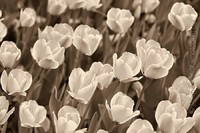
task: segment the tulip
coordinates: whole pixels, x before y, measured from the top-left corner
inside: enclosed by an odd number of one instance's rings
[[[4,23],[3,24],[0,20],[0,32],[1,30],[0,35],[0,43],[3,39],[7,34],[7,28]]]
[[[153,40],[146,41],[145,39],[142,39],[137,41],[136,46],[138,56],[141,58],[142,62],[142,68],[141,70],[144,75],[149,78],[154,79],[158,79],[164,77],[168,75],[169,71],[172,67],[174,62],[174,58],[172,54],[164,48],[161,48],[159,43]]]
[[[179,103],[181,105],[187,110],[189,107],[193,97],[192,98],[192,94],[193,88],[191,82],[186,78],[188,77],[182,76],[178,76],[180,77],[176,78],[172,85],[169,89],[169,100],[173,103]]]
[[[133,54],[129,52],[124,52],[121,57],[117,59],[117,54],[114,54],[113,57],[113,64],[114,76],[120,80],[122,82],[127,82],[139,80],[141,78],[135,77],[140,71],[141,67],[141,59],[134,54]]]
[[[59,110],[58,115],[58,120],[56,117],[53,111],[54,121],[56,131],[56,133],[74,133],[77,128],[79,125],[81,120],[80,115],[77,109],[73,107],[67,105],[65,106],[64,106]]]
[[[75,99],[82,103],[87,104],[93,95],[95,91],[98,84],[96,80],[95,79],[95,74],[93,72],[89,71],[85,72],[80,68],[74,68],[71,73],[69,77],[69,85],[70,91],[68,91],[71,96]]]
[[[38,103],[34,100],[28,100],[30,101],[26,101],[22,102],[19,108],[19,115],[21,123],[21,126],[24,127],[30,128],[31,127],[41,127],[41,125],[44,121],[46,117],[47,113],[46,109],[42,106],[38,105]]]
[[[200,89],[200,68],[195,74],[194,79],[191,81],[193,82],[195,87],[199,89]]]
[[[182,3],[183,2],[176,2],[172,7],[170,13],[168,14],[168,18],[169,20],[172,24],[174,26],[181,31],[185,31],[185,30],[187,31],[192,29],[192,27],[194,24],[196,20],[198,15],[197,13],[191,5]]]
[[[133,112],[133,108],[134,104],[135,104],[133,100],[125,94],[121,93],[123,92],[119,92],[115,94],[112,98],[110,102],[110,107],[107,102],[106,100],[106,107],[108,111],[109,117],[114,121],[120,123],[118,124],[122,124],[126,122],[132,118],[138,116],[140,113],[140,111],[136,110],[138,111]],[[123,111],[123,116],[122,114]]]
[[[4,70],[1,76],[1,81],[2,89],[7,93],[9,94],[7,95],[12,95],[16,93],[18,93],[20,95],[26,96],[26,92],[24,91],[27,91],[30,87],[32,83],[32,76],[29,72],[21,70],[22,69],[14,69],[10,71],[9,76],[5,70]]]
[[[100,4],[100,0],[86,0],[86,3],[84,7],[82,8],[85,8],[87,10],[94,10],[102,6],[102,4]]]
[[[136,119],[129,127],[126,132],[127,133],[155,133],[153,127],[149,121],[140,119]]]
[[[112,81],[113,79],[113,70],[112,66],[108,64],[104,64],[104,65],[100,62],[95,62],[91,65],[90,70],[90,71],[94,73],[96,77],[96,81],[98,82],[98,87],[100,90],[104,90],[103,89],[108,87]]]
[[[155,117],[158,124],[159,129],[160,127],[161,132],[166,133],[186,133],[192,128],[195,123],[193,118],[189,117],[185,117],[187,116],[187,112],[184,107],[183,107],[178,103],[173,103],[173,105],[170,101],[166,100],[165,101],[161,101],[158,105],[156,110]],[[167,127],[166,125],[167,123]]]
[[[200,125],[199,127],[200,123],[200,107],[198,107],[195,111],[193,115],[193,117],[195,121],[195,123],[194,127],[197,132],[200,132]]]
[[[0,96],[0,104],[1,102],[0,107],[0,113],[1,111],[0,116],[0,125],[2,125],[7,121],[11,114],[13,114],[13,113],[15,109],[14,106],[9,112],[8,110],[9,106],[9,102],[6,98],[5,96]]]
[[[39,39],[46,39],[44,40],[49,41],[51,40],[59,42],[61,46],[66,48],[70,47],[72,43],[73,31],[72,27],[67,24],[63,23],[59,23],[61,24],[57,24],[53,27],[49,26],[46,26],[44,30],[41,32],[39,29]]]
[[[14,64],[18,61],[21,56],[21,52],[20,49],[18,49],[15,43],[10,41],[5,41],[1,44],[0,49],[0,60],[3,66],[3,67],[7,67],[9,68],[13,67]]]
[[[116,8],[112,8],[108,11],[107,16],[107,20],[106,22],[109,28],[113,31],[117,33],[123,33],[127,32],[129,28],[130,28],[134,21],[134,18],[129,10]]]
[[[67,4],[65,0],[48,0],[47,10],[49,14],[54,15],[60,15],[65,12],[66,8],[67,8]]]
[[[90,27],[87,25],[79,25],[75,30],[73,38],[73,44],[76,48],[77,49],[83,53],[84,54],[90,56],[95,52],[99,45],[102,39],[102,35],[95,29]]]
[[[63,46],[62,48],[59,43],[57,41],[49,40],[51,41],[46,41],[43,39],[38,39],[31,50],[31,53],[34,60],[36,60],[36,61],[40,67],[47,69],[55,69],[59,67],[64,61],[64,54],[65,50]]]
[[[78,9],[84,7],[86,3],[86,0],[65,0],[67,1],[67,5],[68,5],[70,9]]]
[[[141,8],[142,12],[149,13],[153,11],[157,8],[160,3],[160,1],[158,0],[142,0],[142,3]]]
[[[35,24],[36,18],[36,13],[34,9],[30,8],[26,8],[23,10],[21,10],[20,15],[20,22],[22,27],[31,27]]]
[[[96,132],[99,133],[110,133],[108,131],[101,129],[100,129]]]

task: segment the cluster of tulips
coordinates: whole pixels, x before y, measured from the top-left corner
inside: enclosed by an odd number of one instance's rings
[[[9,31],[4,22],[7,18],[3,10],[0,13],[0,27],[1,31],[0,36],[1,45],[0,48],[1,76],[0,117],[1,133],[9,132],[7,128],[12,128],[9,124],[17,118],[18,127],[13,128],[15,132],[28,133],[50,132],[55,133],[124,133],[200,133],[200,106],[194,109],[192,115],[188,113],[194,100],[193,97],[194,92],[200,88],[200,70],[195,73],[190,77],[179,75],[173,82],[170,87],[165,87],[161,88],[167,96],[160,101],[154,110],[154,116],[150,116],[156,123],[145,117],[144,113],[149,111],[142,108],[147,100],[144,96],[147,89],[155,80],[166,79],[177,60],[173,52],[164,47],[157,39],[146,37],[145,33],[141,37],[137,37],[134,44],[135,52],[128,51],[127,44],[120,43],[123,37],[130,36],[133,23],[140,20],[145,15],[144,19],[153,25],[157,20],[153,13],[160,4],[160,0],[134,0],[132,3],[132,10],[109,7],[105,15],[97,9],[103,8],[105,1],[95,0],[48,0],[46,10],[48,14],[48,18],[42,18],[34,8],[26,7],[20,9],[19,16],[15,23],[15,27],[21,29],[19,37],[16,42],[5,39]],[[182,32],[189,34],[192,28],[197,20],[198,14],[191,5],[180,2],[174,2],[168,15],[168,20],[178,36],[182,36]],[[97,29],[87,24],[88,12],[96,13],[101,15],[106,18],[102,29]],[[97,54],[100,47],[105,52],[101,60],[94,61],[90,58]],[[84,16],[84,22],[77,17],[73,17],[73,13],[77,11],[80,15],[80,11],[87,13]],[[49,89],[51,95],[46,97],[43,90],[44,85],[53,84]],[[61,22],[50,26],[53,17],[57,17],[64,16]],[[35,29],[38,35],[33,44],[29,41]],[[42,99],[48,99],[48,106],[40,104],[41,98],[40,95],[44,96]],[[54,81],[48,80],[52,78],[51,73],[56,71],[58,73],[54,75]],[[128,89],[131,84],[134,95],[129,93]],[[86,62],[87,67],[81,67],[81,62]],[[30,60],[23,64],[22,58]],[[40,23],[46,23],[45,27],[40,27]],[[105,38],[111,41],[105,43]],[[19,0],[19,3],[24,2]]]

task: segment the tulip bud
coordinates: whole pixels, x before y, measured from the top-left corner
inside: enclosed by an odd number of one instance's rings
[[[67,24],[63,23],[59,23],[61,24],[57,24],[53,27],[49,26],[46,26],[44,30],[41,33],[40,29],[38,35],[39,35],[39,39],[46,39],[44,40],[49,41],[51,40],[59,42],[61,46],[66,48],[70,47],[72,43],[73,31],[72,27]]]
[[[99,133],[110,133],[108,131],[101,129],[100,129],[96,132]]]
[[[140,39],[142,40],[138,40],[136,44],[136,48],[138,56],[141,58],[142,62],[142,69],[141,69],[143,74],[147,77],[153,79],[158,79],[164,77],[168,75],[170,69],[172,68],[174,61],[173,55],[168,51],[164,48],[161,48],[159,43],[153,40],[146,41],[145,39]]]
[[[142,93],[143,85],[138,81],[137,81],[132,84],[132,88],[136,91],[137,97],[139,98],[141,91]]]
[[[141,59],[134,54],[133,54],[129,52],[124,52],[121,57],[117,59],[117,54],[114,54],[113,57],[113,64],[114,76],[120,80],[122,82],[127,82],[139,80],[141,78],[135,77],[140,71],[141,67]]]
[[[67,5],[68,5],[70,9],[78,9],[84,7],[86,3],[86,0],[67,0]]]
[[[158,0],[142,0],[142,3],[141,8],[142,12],[149,13],[156,9],[160,3],[160,1]]]
[[[26,8],[23,10],[21,10],[20,15],[20,22],[22,27],[31,27],[35,24],[36,18],[36,13],[34,9],[30,8]]]
[[[193,88],[191,82],[186,78],[188,77],[182,76],[178,76],[180,77],[176,78],[172,85],[169,89],[169,100],[173,103],[179,103],[181,105],[187,110],[189,107],[193,97],[192,96],[192,92]]]
[[[42,106],[38,105],[36,101],[34,100],[28,100],[30,101],[26,101],[22,102],[19,108],[19,115],[21,123],[21,126],[24,127],[30,128],[31,127],[41,127],[42,122],[45,120],[47,113],[46,109]]]
[[[0,104],[1,102],[0,107],[0,113],[1,111],[0,116],[0,125],[2,125],[7,121],[11,114],[13,114],[13,113],[15,109],[14,106],[9,112],[8,110],[9,106],[9,102],[6,98],[5,96],[0,96]]]
[[[28,72],[24,71],[20,69],[14,69],[10,71],[9,76],[5,70],[4,70],[1,76],[1,81],[2,89],[7,93],[9,94],[7,95],[12,95],[16,93],[18,93],[20,95],[26,96],[26,92],[24,91],[27,91],[30,87],[32,83],[32,75]]]
[[[74,133],[76,129],[77,129],[79,125],[81,120],[80,115],[77,109],[73,107],[66,105],[67,106],[63,106],[59,111],[58,114],[58,120],[56,117],[53,111],[54,121],[56,131],[56,133]]]
[[[95,29],[90,27],[87,25],[79,25],[75,30],[73,38],[73,44],[76,48],[77,49],[80,51],[84,54],[90,56],[95,52],[99,45],[102,39],[102,35],[100,34],[98,30]]]
[[[59,15],[65,12],[66,8],[67,8],[67,4],[65,0],[48,0],[47,10],[49,14],[54,15]]]
[[[3,67],[7,67],[9,68],[13,67],[14,64],[18,61],[21,56],[21,52],[20,49],[17,48],[16,44],[10,41],[5,41],[1,44],[0,49],[0,60],[3,66]]]
[[[195,123],[193,118],[189,117],[185,117],[187,116],[187,112],[184,107],[183,107],[178,103],[174,103],[173,105],[170,101],[166,100],[165,101],[161,101],[158,105],[156,110],[155,117],[158,124],[158,126],[162,133],[182,133],[182,132],[186,133],[192,128]],[[165,125],[168,124],[167,126]]]
[[[174,26],[178,29],[182,31],[187,31],[192,29],[192,27],[194,24],[196,20],[198,15],[197,13],[191,5],[182,3],[183,2],[176,2],[172,7],[170,13],[168,14],[168,18],[169,20],[172,24]]]
[[[108,11],[107,16],[107,20],[106,22],[109,28],[113,31],[117,33],[123,33],[127,32],[129,28],[130,28],[134,21],[134,18],[129,10],[116,8],[112,8]]]
[[[102,6],[102,4],[100,4],[100,0],[86,0],[86,3],[84,7],[82,8],[85,8],[87,10],[94,10]]]
[[[80,68],[74,68],[71,73],[69,77],[69,85],[70,91],[68,91],[71,96],[77,100],[82,103],[87,104],[93,95],[95,91],[98,84],[95,79],[95,74],[93,72],[89,71],[85,72]]]
[[[1,30],[0,35],[0,43],[3,39],[7,34],[7,28],[4,23],[3,24],[0,20],[0,32]]]
[[[197,132],[197,133],[200,132],[200,125],[199,127],[200,123],[200,107],[198,107],[195,111],[193,115],[193,117],[195,121],[195,123],[194,127]]]
[[[129,127],[126,132],[127,133],[155,133],[153,127],[149,121],[140,119],[136,119]]]
[[[44,39],[40,39],[38,40],[37,40],[33,47],[32,49],[31,47],[31,53],[34,60],[36,60],[36,61],[40,67],[47,69],[55,69],[57,68],[63,63],[64,59],[64,54],[65,50],[63,46],[62,48],[59,43],[56,41],[51,40],[49,41],[45,41]]]
[[[138,116],[140,113],[140,111],[138,110],[134,112],[133,113],[133,108],[134,104],[135,104],[133,100],[125,94],[121,93],[123,92],[119,92],[115,94],[112,98],[110,102],[110,107],[107,102],[106,100],[106,107],[108,111],[109,117],[114,121],[120,123],[118,124],[122,124],[126,122],[134,117]],[[123,115],[121,114],[123,111]]]
[[[104,64],[104,65],[100,62],[95,62],[91,65],[90,70],[90,71],[94,73],[96,77],[96,81],[98,82],[98,87],[100,90],[104,90],[103,89],[108,87],[112,81],[113,79],[113,70],[112,66],[108,64]]]

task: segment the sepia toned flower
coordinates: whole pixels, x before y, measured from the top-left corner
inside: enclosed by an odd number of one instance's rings
[[[73,38],[73,44],[76,48],[76,49],[80,51],[84,54],[90,56],[94,53],[100,44],[101,40],[102,40],[102,36],[99,32],[99,31],[95,29],[90,27],[87,25],[79,25],[75,30]]]
[[[54,121],[56,131],[56,133],[75,133],[75,131],[78,127],[80,123],[81,120],[80,115],[77,109],[73,107],[66,105],[67,106],[63,106],[59,111],[58,113],[58,117],[57,119],[55,115],[53,111]]]
[[[155,133],[153,127],[149,121],[140,119],[136,119],[129,127],[126,132],[127,133]]]
[[[0,96],[0,113],[1,111],[0,116],[0,125],[2,125],[7,121],[11,114],[13,114],[13,113],[15,110],[14,106],[10,111],[8,111],[9,105],[9,101],[7,100],[5,96]]]
[[[47,113],[46,109],[42,106],[38,105],[38,103],[34,100],[28,100],[30,101],[25,101],[20,104],[19,111],[19,117],[21,122],[21,126],[24,127],[30,128],[31,127],[41,127],[42,122],[45,120]]]
[[[190,117],[187,117],[187,112],[184,107],[183,107],[178,103],[173,103],[173,105],[170,101],[166,100],[164,101],[162,101],[158,104],[155,115],[156,121],[161,132],[168,133],[182,133],[182,132],[186,133],[192,128],[195,123],[194,119]],[[166,125],[167,123],[167,127]]]
[[[101,90],[105,89],[109,86],[112,81],[114,77],[113,73],[113,69],[111,65],[107,64],[103,64],[100,62],[95,62],[91,65],[90,70],[90,71],[94,73],[96,77],[96,81],[98,82],[98,88]]]
[[[65,11],[67,7],[67,5],[66,0],[48,0],[47,10],[49,14],[54,15],[60,15],[65,12]]]
[[[127,32],[129,28],[130,28],[134,21],[134,18],[129,10],[116,8],[111,8],[107,13],[107,19],[106,23],[111,30],[117,33],[123,33]]]
[[[1,30],[0,35],[0,43],[2,41],[5,36],[6,36],[8,31],[7,32],[7,28],[5,24],[4,23],[3,24],[1,20],[0,23],[0,32]]]
[[[49,41],[45,41],[44,39],[40,39],[36,41],[33,47],[32,49],[31,47],[31,54],[34,60],[36,60],[36,61],[40,67],[47,69],[56,69],[63,63],[64,59],[64,54],[65,50],[63,46],[62,48],[59,43],[56,41],[51,40]]]
[[[99,133],[110,133],[108,131],[101,129],[100,129],[96,132]]]
[[[61,46],[67,48],[71,46],[72,42],[73,35],[73,31],[72,27],[65,23],[61,23],[59,24],[55,24],[55,26],[54,27],[48,26],[47,25],[43,31],[39,30],[38,35],[40,40],[41,39],[45,39],[47,42],[51,40],[59,42]]]
[[[30,8],[24,8],[26,9],[22,10],[21,9],[20,16],[19,20],[20,18],[20,23],[22,27],[31,27],[35,24],[36,18],[36,13],[34,9]]]
[[[147,77],[153,79],[158,79],[164,77],[168,75],[169,71],[172,67],[174,62],[174,58],[172,54],[164,48],[161,48],[159,43],[153,40],[150,40],[146,41],[145,39],[141,39],[137,41],[136,46],[138,56],[141,58],[142,62],[142,69],[141,69],[143,74]]]
[[[120,123],[118,124],[122,124],[126,122],[134,117],[138,116],[140,113],[140,111],[139,110],[135,111],[133,111],[133,107],[135,103],[134,102],[132,99],[125,94],[121,92],[119,92],[115,94],[112,98],[110,102],[110,107],[107,102],[106,100],[106,107],[110,118],[114,121]],[[121,114],[123,111],[123,115]]]
[[[19,48],[17,48],[16,44],[13,42],[9,41],[5,41],[1,44],[0,49],[0,60],[4,68],[5,67],[9,68],[13,67],[14,64],[18,61],[21,56],[21,52]]]
[[[193,117],[195,121],[195,123],[194,127],[197,132],[200,132],[200,125],[199,127],[200,123],[200,107],[198,107],[195,111],[193,115]]]
[[[200,68],[195,74],[193,79],[192,82],[193,82],[195,87],[199,89],[200,89]]]
[[[141,69],[141,61],[140,57],[137,57],[136,55],[129,52],[124,52],[121,57],[117,58],[117,54],[114,54],[113,57],[113,64],[114,76],[120,80],[122,82],[127,82],[139,80],[141,78],[135,77],[140,71]]]
[[[93,72],[89,71],[85,72],[80,68],[74,68],[71,73],[69,77],[69,86],[70,90],[68,91],[71,96],[75,99],[82,103],[87,104],[93,95],[95,91],[98,84],[96,80],[95,79],[95,74]]]
[[[29,72],[21,70],[22,69],[14,69],[12,70],[11,70],[9,74],[4,70],[1,76],[1,81],[2,89],[7,93],[9,94],[7,95],[12,95],[16,93],[20,95],[26,96],[26,92],[24,91],[27,91],[30,87],[32,83],[32,76]]]
[[[185,31],[185,30],[187,31],[192,29],[192,27],[194,24],[196,20],[198,15],[197,13],[191,5],[182,3],[183,2],[176,2],[172,7],[170,13],[168,15],[168,19],[172,24],[174,26],[181,31]]]
[[[86,3],[84,7],[83,8],[87,10],[94,10],[101,7],[102,5],[100,2],[100,0],[86,0]]]
[[[169,89],[169,100],[173,103],[179,103],[181,105],[187,110],[189,107],[193,97],[192,95],[193,87],[191,83],[188,79],[188,78],[184,76],[180,76],[176,78],[172,85]]]
[[[86,0],[66,0],[67,4],[70,9],[78,9],[84,7],[86,3]]]

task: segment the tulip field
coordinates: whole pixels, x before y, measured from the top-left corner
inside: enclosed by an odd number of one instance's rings
[[[0,98],[0,133],[200,133],[200,21],[200,0],[0,0]]]

